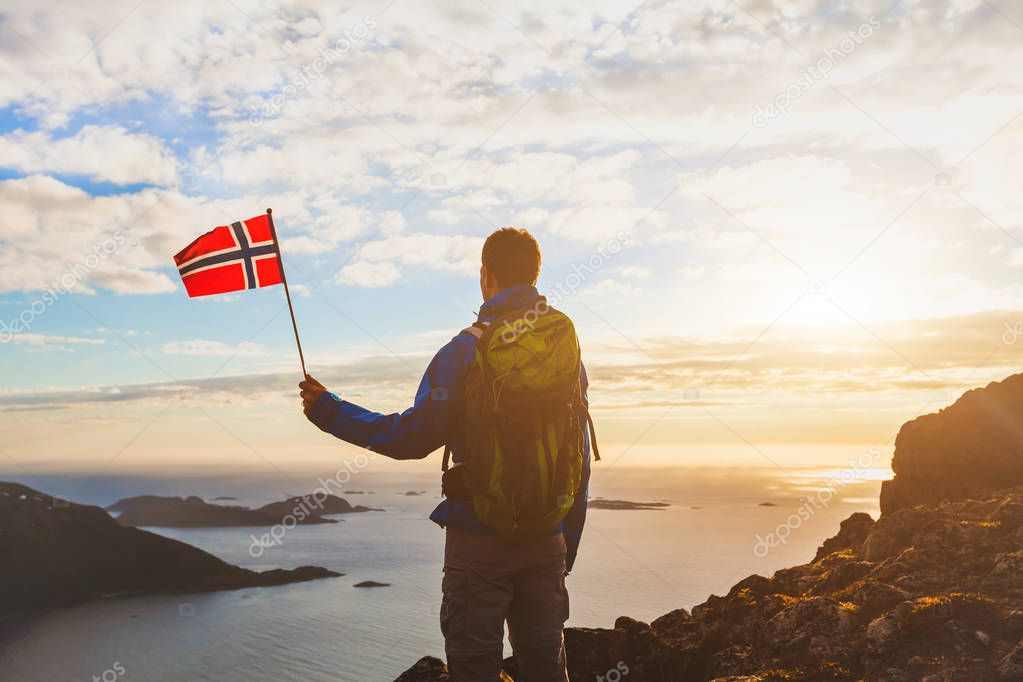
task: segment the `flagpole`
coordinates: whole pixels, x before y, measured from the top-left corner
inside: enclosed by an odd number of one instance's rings
[[[272,209],[267,207],[266,211],[269,223],[271,234],[275,244],[278,264],[290,314],[303,373],[303,378],[308,376],[305,365],[304,358],[295,316],[286,277],[281,253],[280,244],[276,233],[272,216]]]

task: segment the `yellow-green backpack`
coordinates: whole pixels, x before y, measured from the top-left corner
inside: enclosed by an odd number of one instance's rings
[[[465,379],[462,409],[456,413],[454,428],[460,429],[463,443],[462,462],[449,469],[450,445],[444,453],[445,494],[458,501],[471,504],[479,520],[502,535],[517,538],[542,535],[551,532],[562,522],[580,493],[587,422],[595,459],[600,459],[580,381],[580,348],[574,325],[566,315],[549,306],[542,297],[535,306],[502,312],[488,323],[476,324],[463,331],[477,338],[474,360]],[[451,478],[458,478],[458,485],[450,485]]]

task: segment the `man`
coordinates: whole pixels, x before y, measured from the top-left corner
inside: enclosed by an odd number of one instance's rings
[[[554,463],[548,447],[546,470],[576,481],[558,482],[572,493],[560,496],[551,480],[547,484],[561,509],[552,511],[555,526],[533,536],[509,537],[518,520],[504,528],[471,498],[453,493],[447,477],[453,473],[472,472],[480,446],[472,438],[471,409],[478,402],[463,399],[478,357],[477,345],[501,332],[510,343],[530,331],[540,315],[529,310],[551,310],[536,289],[542,258],[536,240],[524,229],[504,228],[492,233],[483,246],[480,285],[484,301],[476,324],[455,336],[432,359],[420,384],[413,406],[401,413],[385,415],[367,410],[330,393],[311,376],[299,385],[306,417],[322,430],[348,442],[396,459],[420,459],[445,445],[445,498],[430,517],[446,531],[441,625],[451,678],[456,682],[491,682],[500,679],[506,620],[521,682],[568,682],[562,628],[570,613],[565,579],[575,560],[585,518],[590,467],[590,443],[585,406],[587,379],[578,356],[578,343],[569,321],[570,343],[559,341],[558,348],[575,347],[575,364],[569,365],[577,402],[558,401],[559,406],[574,412],[564,433],[577,433],[555,443],[555,448],[567,447],[578,464],[564,464],[567,475]],[[506,314],[527,310],[516,331],[510,334]],[[447,472],[448,452],[453,456],[454,468]],[[482,486],[491,478],[492,468],[482,475]],[[492,321],[495,325],[489,337],[482,333]],[[540,372],[550,365],[541,357]],[[467,449],[466,440],[477,444]],[[504,470],[518,465],[505,463]],[[512,407],[499,408],[510,414]]]

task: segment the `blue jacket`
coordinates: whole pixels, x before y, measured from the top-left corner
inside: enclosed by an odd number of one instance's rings
[[[308,418],[320,429],[350,443],[398,460],[421,459],[445,445],[451,435],[452,461],[459,462],[462,458],[462,446],[457,428],[449,435],[451,414],[460,405],[457,393],[474,358],[476,338],[461,332],[441,348],[430,363],[420,384],[412,407],[400,413],[381,414],[344,400],[332,393],[323,394],[310,408]],[[587,432],[585,442],[582,490],[562,525],[568,550],[567,565],[570,571],[576,556],[585,520],[590,472],[590,436]],[[429,517],[441,527],[449,525],[477,532],[492,532],[476,516],[472,507],[444,499]],[[515,286],[501,291],[483,304],[477,319],[482,322],[492,319],[499,308],[528,307],[534,305],[540,296],[533,286]],[[588,385],[585,369],[581,369],[581,381],[584,398]]]

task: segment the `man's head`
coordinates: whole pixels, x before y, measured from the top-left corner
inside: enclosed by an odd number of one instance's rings
[[[482,252],[482,264],[480,272],[480,287],[485,301],[503,289],[518,285],[536,285],[541,267],[541,255],[539,245],[533,236],[526,230],[506,226],[496,231],[489,236],[484,244]]]

